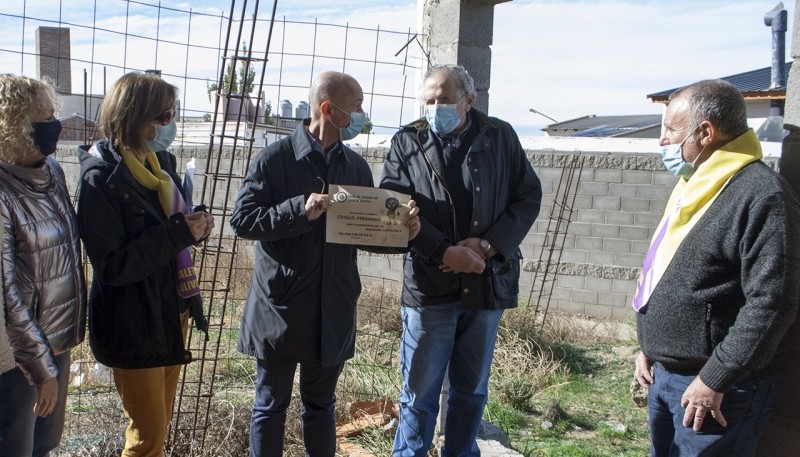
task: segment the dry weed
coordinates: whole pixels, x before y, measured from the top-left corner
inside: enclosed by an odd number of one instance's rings
[[[554,379],[568,373],[568,368],[555,359],[552,352],[530,339],[521,337],[517,331],[505,327],[498,335],[490,380],[490,388],[497,393],[501,401],[521,411],[529,411],[533,408],[531,401],[536,394],[552,383]]]

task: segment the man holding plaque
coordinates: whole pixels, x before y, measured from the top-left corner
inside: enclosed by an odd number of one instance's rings
[[[521,253],[519,246],[539,213],[542,194],[541,186],[512,127],[506,122],[488,116],[472,108],[476,98],[473,80],[462,66],[442,65],[428,69],[423,82],[423,96],[426,106],[426,117],[402,128],[394,137],[384,166],[381,187],[410,195],[420,209],[421,231],[409,246],[404,263],[404,283],[401,301],[403,328],[400,359],[404,381],[400,399],[400,421],[394,443],[393,456],[425,456],[432,440],[438,409],[439,394],[448,364],[450,385],[444,444],[441,455],[456,456],[479,455],[476,436],[487,397],[487,386],[498,326],[503,310],[517,305]]]
[[[326,243],[326,212],[330,202],[329,185],[374,187],[370,168],[362,157],[342,144],[361,132],[366,117],[362,109],[363,93],[358,81],[343,73],[326,71],[313,80],[309,95],[311,117],[299,124],[293,134],[265,148],[254,160],[243,182],[230,223],[239,237],[258,241],[252,283],[241,320],[238,351],[257,357],[256,394],[251,421],[250,438],[250,456],[282,457],[286,411],[290,401],[296,367],[300,365],[299,387],[302,404],[302,427],[307,455],[314,457],[332,457],[335,453],[335,387],[345,361],[354,355],[355,307],[361,288],[356,261],[356,245]],[[419,220],[413,208],[405,220],[411,240],[419,230]]]

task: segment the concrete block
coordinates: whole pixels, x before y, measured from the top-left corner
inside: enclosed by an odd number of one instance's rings
[[[615,255],[612,253],[608,253],[600,251],[588,251],[587,262],[596,265],[615,265]]]
[[[599,292],[611,292],[612,284],[612,279],[599,278],[588,276],[585,279],[585,285],[586,289]]]
[[[629,294],[634,294],[636,289],[636,280],[631,280],[613,279],[612,288],[612,292],[616,293]]]
[[[620,238],[633,241],[635,240],[639,241],[648,240],[650,239],[649,233],[649,229],[647,227],[631,226],[620,226]]]
[[[575,289],[572,290],[571,299],[573,302],[586,304],[587,305],[596,305],[598,302],[598,291],[592,291]]]
[[[617,211],[621,210],[621,200],[619,197],[599,196],[593,196],[593,208],[595,209]]]
[[[634,214],[623,210],[624,211],[607,211],[605,217],[605,221],[607,224],[632,225],[634,220]]]
[[[592,196],[584,195],[576,195],[573,202],[572,207],[573,210],[586,209],[592,209]]]
[[[619,293],[603,293],[598,296],[598,304],[607,306],[616,307],[621,307],[627,305],[627,295]]]
[[[564,250],[561,257],[561,261],[566,262],[586,262],[587,260],[588,252],[579,250]]]
[[[653,184],[667,187],[671,189],[674,188],[677,183],[679,178],[670,172],[666,170],[662,172],[653,172]]]
[[[668,189],[664,186],[641,186],[637,188],[637,197],[642,198],[654,200],[667,200],[671,192],[671,189]]]
[[[653,172],[649,171],[641,170],[623,170],[622,182],[630,184],[652,184],[653,176]]]
[[[605,238],[619,238],[619,225],[601,224],[591,224],[591,236]]]
[[[637,196],[637,184],[627,184],[613,183],[609,185],[609,195],[616,197],[627,197],[631,198]]]
[[[655,228],[661,220],[662,215],[657,213],[642,212],[634,214],[634,224],[638,226],[642,226],[650,228]]]
[[[589,210],[581,210],[573,214],[578,216],[574,219],[579,222],[590,223],[605,223],[605,218],[606,212],[601,210],[595,209]]]
[[[639,268],[643,265],[644,257],[644,253],[640,253],[618,253],[614,255],[614,264],[616,265],[630,267],[635,268]]]
[[[556,286],[554,287],[559,287],[569,289],[585,289],[585,276],[558,275],[556,281]]]
[[[603,251],[609,253],[622,253],[629,254],[631,251],[631,245],[630,241],[621,239],[604,239],[603,247]]]
[[[621,198],[621,207],[622,211],[633,212],[646,212],[650,211],[651,200],[642,198]]]
[[[638,254],[645,255],[650,245],[650,240],[645,241],[632,241],[631,248],[631,254]]]
[[[574,221],[569,224],[568,233],[579,236],[589,236],[591,233],[591,225],[593,224],[587,223],[583,223]]]
[[[561,179],[562,168],[544,167],[536,171],[538,176],[539,176],[540,180],[549,180],[553,181],[557,183]]]
[[[376,270],[390,270],[390,264],[388,259],[383,257],[371,257],[369,265],[370,268]]]
[[[623,170],[619,169],[601,169],[599,168],[594,170],[593,177],[594,182],[616,183],[621,183],[622,181]]]
[[[579,186],[578,193],[582,195],[588,195],[592,196],[599,195],[605,196],[608,195],[609,184],[600,182],[582,182]]]
[[[559,301],[557,310],[564,312],[572,314],[586,314],[586,304],[582,303],[578,303],[570,301]]]
[[[588,237],[582,236],[580,237],[576,237],[575,244],[575,248],[577,249],[589,251],[601,251],[603,247],[603,238],[597,237]]]

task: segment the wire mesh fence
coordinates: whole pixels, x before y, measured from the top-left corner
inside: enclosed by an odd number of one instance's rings
[[[354,76],[364,88],[364,105],[374,134],[390,134],[420,113],[414,97],[416,73],[428,64],[412,26],[403,31],[296,20],[281,15],[279,2],[231,1],[222,11],[205,3],[121,0],[7,0],[0,4],[0,63],[5,71],[50,79],[62,93],[63,103],[59,115],[65,127],[58,155],[73,190],[78,177],[78,162],[69,145],[88,144],[101,136],[98,125],[100,104],[107,88],[127,71],[154,71],[179,89],[178,141],[172,149],[179,161],[179,172],[191,158],[196,162],[194,202],[205,204],[217,222],[214,234],[195,252],[206,311],[210,324],[208,335],[191,330],[188,338],[194,361],[183,370],[167,445],[171,455],[245,455],[256,362],[236,351],[239,315],[248,290],[253,264],[253,244],[236,238],[228,224],[238,190],[252,158],[262,146],[287,134],[299,118],[308,116],[307,91],[314,76],[325,70],[341,70]],[[350,401],[396,397],[399,390],[396,356],[399,338],[398,285],[394,278],[362,276],[365,287],[359,305],[357,356],[346,365],[339,387],[340,411]],[[94,362],[87,344],[73,350],[66,430],[59,455],[117,455],[123,443],[126,423],[110,370]],[[374,135],[361,135],[354,141],[378,171],[382,146]],[[287,450],[300,443],[298,423],[287,421]],[[392,257],[376,259],[382,262],[400,262]]]

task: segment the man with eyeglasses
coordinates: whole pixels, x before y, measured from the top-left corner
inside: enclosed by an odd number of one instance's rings
[[[372,174],[366,160],[341,143],[361,133],[366,118],[362,109],[363,93],[358,81],[342,72],[324,72],[314,79],[309,93],[311,117],[299,123],[293,134],[265,148],[254,160],[243,182],[230,223],[239,237],[258,241],[252,283],[241,320],[238,351],[257,357],[256,393],[250,428],[250,456],[282,457],[286,411],[290,402],[296,368],[300,366],[299,388],[302,405],[302,426],[306,455],[313,457],[333,457],[336,449],[335,422],[335,387],[345,361],[354,355],[356,304],[361,288],[356,261],[356,246],[325,242],[326,211],[331,197],[327,194],[329,184],[373,186]],[[413,239],[419,229],[418,210],[413,207],[405,224],[409,227],[409,239]]]
[[[754,456],[760,434],[779,392],[786,363],[787,332],[796,315],[800,293],[800,204],[787,182],[761,160],[761,146],[753,130],[748,127],[747,108],[739,90],[724,80],[705,80],[673,92],[665,110],[661,140],[663,164],[679,178],[646,256],[632,304],[637,313],[637,331],[641,351],[635,361],[635,380],[647,390],[652,456]]]
[[[503,310],[517,305],[521,253],[519,246],[538,215],[542,196],[541,186],[512,127],[506,122],[485,115],[472,107],[476,98],[474,81],[462,66],[442,65],[431,68],[425,75],[422,88],[427,116],[402,128],[394,137],[384,165],[381,187],[410,194],[420,208],[422,227],[404,258],[404,283],[401,301],[403,328],[400,359],[404,382],[400,398],[400,419],[393,450],[393,456],[426,456],[433,437],[440,391],[448,364],[450,387],[442,456],[479,456],[476,438],[487,396],[487,386],[498,326]]]

